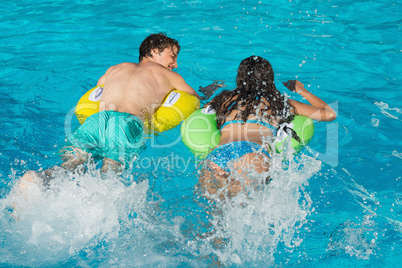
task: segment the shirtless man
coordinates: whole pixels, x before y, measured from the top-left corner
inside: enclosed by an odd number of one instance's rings
[[[139,64],[133,63],[123,63],[110,67],[106,72],[99,80],[97,85],[104,85],[101,102],[101,110],[113,110],[132,114],[140,118],[147,114],[152,113],[151,108],[159,107],[168,93],[174,89],[183,91],[199,97],[193,88],[188,85],[178,73],[173,72],[173,69],[178,67],[177,63],[177,59],[180,47],[177,41],[166,36],[160,33],[151,35],[144,40],[140,47]]]
[[[189,86],[179,74],[172,70],[178,67],[177,58],[180,48],[179,43],[162,33],[149,35],[142,43],[139,50],[139,63],[123,63],[110,67],[98,81],[97,85],[103,85],[103,90],[99,112],[89,117],[82,126],[68,137],[70,144],[62,150],[62,168],[73,169],[87,161],[89,152],[94,156],[104,157],[102,172],[106,172],[110,168],[115,171],[119,170],[123,164],[133,159],[139,152],[144,143],[143,121],[159,107],[168,93],[175,89],[189,93],[200,98],[193,88]],[[24,175],[23,179],[38,174],[30,170]],[[51,175],[52,168],[44,172],[47,176]]]

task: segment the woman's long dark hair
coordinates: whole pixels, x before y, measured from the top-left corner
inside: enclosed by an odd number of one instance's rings
[[[274,73],[271,64],[263,58],[258,56],[252,56],[243,60],[239,66],[236,80],[237,86],[234,90],[230,91],[226,90],[217,95],[209,104],[216,110],[218,128],[220,128],[227,118],[234,110],[238,110],[239,112],[234,119],[241,120],[245,122],[250,115],[255,115],[260,116],[269,122],[275,121],[280,122],[284,120],[289,115],[289,111],[292,106],[286,101],[284,96],[276,89],[274,82]],[[263,108],[259,109],[262,102],[262,97],[268,101],[269,105],[262,105]]]

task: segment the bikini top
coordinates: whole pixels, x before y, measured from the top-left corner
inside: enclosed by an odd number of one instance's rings
[[[254,119],[252,120],[248,120],[244,123],[249,123],[258,124],[263,126],[271,130],[274,137],[276,135],[277,129],[273,126],[267,122],[259,120]],[[242,120],[229,120],[231,121],[226,121],[221,127],[220,129],[222,129],[226,126],[230,124],[241,124],[245,122]]]

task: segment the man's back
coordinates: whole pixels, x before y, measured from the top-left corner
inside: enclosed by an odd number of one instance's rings
[[[101,102],[101,110],[113,110],[132,114],[141,117],[151,114],[160,106],[166,96],[171,90],[175,89],[174,85],[177,74],[158,64],[153,62],[142,62],[138,64],[134,63],[122,63],[111,67],[97,84],[102,83],[104,86]]]

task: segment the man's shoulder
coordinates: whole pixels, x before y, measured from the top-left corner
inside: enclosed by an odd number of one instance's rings
[[[173,71],[168,69],[157,63],[152,62],[148,62],[146,63],[142,63],[138,64],[138,67],[144,70],[152,71],[155,74],[164,76],[168,78],[169,79],[173,79],[180,76],[179,74]]]
[[[130,67],[137,66],[140,64],[129,62],[125,62],[121,63],[114,66],[118,67],[116,66],[121,67]]]
[[[161,65],[157,63],[149,61],[145,62],[140,62],[138,65],[139,67],[153,69],[159,70],[163,70],[167,69]]]
[[[138,64],[129,62],[124,62],[122,63],[121,63],[114,65],[109,68],[109,71],[116,71],[127,70],[134,69],[138,68]]]

